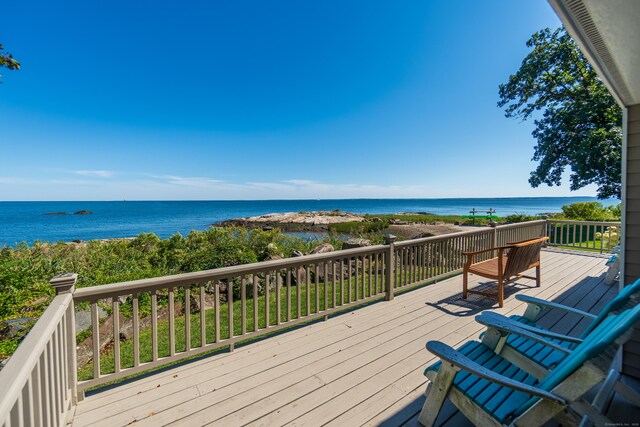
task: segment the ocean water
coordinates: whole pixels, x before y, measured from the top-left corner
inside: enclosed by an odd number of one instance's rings
[[[474,198],[442,199],[374,199],[306,200],[232,201],[130,201],[70,202],[66,201],[30,202],[0,202],[0,245],[13,245],[20,242],[48,241],[46,242],[132,237],[144,232],[152,232],[164,238],[177,233],[188,234],[190,230],[205,230],[212,224],[228,219],[273,213],[338,209],[349,212],[362,213],[430,212],[437,214],[466,214],[473,208],[480,210],[495,209],[498,216],[504,216],[515,213],[533,214],[560,211],[562,206],[578,201],[593,201],[597,199],[588,197],[567,197],[563,198]],[[73,215],[78,210],[91,211],[92,215]],[[45,215],[51,212],[68,212],[68,215]],[[603,204],[615,204],[618,200],[610,200]]]

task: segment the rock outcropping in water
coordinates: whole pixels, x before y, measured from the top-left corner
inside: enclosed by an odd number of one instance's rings
[[[287,231],[326,231],[329,225],[333,224],[351,222],[361,222],[365,221],[364,216],[347,212],[337,211],[316,211],[312,212],[302,212],[274,213],[258,216],[230,219],[214,225],[217,226],[240,226],[250,228],[277,228]]]

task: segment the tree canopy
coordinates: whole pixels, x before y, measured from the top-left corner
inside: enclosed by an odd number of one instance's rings
[[[12,54],[7,52],[3,52],[4,48],[2,44],[0,44],[0,68],[4,67],[12,70],[16,70],[20,69],[20,63],[13,58]],[[1,78],[1,73],[0,76]]]
[[[566,168],[570,168],[570,189],[576,190],[594,182],[598,187],[597,194],[598,198],[620,197],[621,187],[622,110],[564,28],[553,30],[547,28],[535,33],[526,43],[532,50],[524,59],[518,71],[509,77],[508,83],[500,85],[498,107],[505,107],[505,116],[525,120],[534,117],[535,129],[532,134],[537,142],[533,158],[538,164],[530,176],[529,183],[534,187],[544,184],[551,186],[561,184],[562,175]]]

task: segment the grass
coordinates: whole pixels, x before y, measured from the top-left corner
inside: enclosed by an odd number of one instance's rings
[[[380,232],[389,226],[388,222],[381,221],[369,222],[365,222],[351,221],[353,222],[348,222],[332,224],[328,226],[329,230],[336,233],[343,234],[359,234]]]
[[[439,215],[428,213],[420,213],[408,214],[364,214],[365,222],[359,222],[355,221],[333,224],[329,225],[329,230],[336,233],[360,235],[363,234],[373,234],[382,232],[389,227],[393,221],[401,221],[409,223],[424,223],[443,222],[448,224],[479,225],[486,225],[492,220],[499,221],[504,219],[496,216],[489,217],[485,216],[477,216],[473,219],[468,215]]]
[[[443,222],[452,224],[458,222],[462,224],[470,224],[473,220],[467,216],[455,215],[439,215],[428,213],[416,213],[414,214],[378,214],[372,215],[368,214],[364,216],[367,218],[378,218],[385,222],[390,223],[395,220],[405,221],[411,223],[420,223]],[[487,224],[490,220],[489,218],[478,216],[475,219],[475,224]],[[502,218],[496,217],[492,219],[499,220]]]
[[[602,247],[602,254],[610,254],[611,249],[606,241],[604,243],[604,247],[602,242],[599,239],[597,240],[582,241],[582,246],[575,244],[563,244],[565,245],[558,244],[554,244],[553,247],[564,249],[577,250],[592,252],[596,252],[600,253]]]
[[[290,320],[315,314],[326,309],[340,308],[342,301],[342,289],[344,289],[344,303],[360,301],[362,305],[371,303],[376,297],[380,299],[384,298],[383,274],[374,272],[371,277],[362,275],[353,276],[350,280],[345,278],[341,289],[340,280],[334,281],[303,284],[299,287],[300,309],[298,313],[298,286],[291,285],[288,297],[286,285],[280,288],[280,315],[281,323],[287,323],[287,298],[291,308]],[[259,295],[255,300],[248,297],[246,301],[246,333],[256,331],[254,317],[254,303],[258,306],[258,330],[264,329],[266,325],[267,299],[265,295]],[[152,328],[141,328],[139,337],[140,363],[152,362]],[[169,321],[158,321],[157,333],[159,358],[170,356]],[[186,316],[182,315],[175,318],[175,353],[186,351],[186,330],[185,326]],[[415,266],[404,271],[397,270],[395,279],[397,287],[415,278],[429,276],[425,268]],[[200,313],[193,313],[189,315],[191,348],[196,348],[202,345],[200,322]],[[120,342],[120,351],[121,369],[133,367],[133,339],[128,339]],[[215,318],[215,310],[211,308],[205,310],[205,339],[207,344],[216,343]],[[112,345],[100,354],[100,371],[102,375],[113,373],[115,364],[114,349]],[[220,316],[219,339],[224,340],[229,339],[229,303],[221,303],[220,308]],[[233,326],[234,336],[240,336],[242,332],[242,302],[233,300]],[[276,315],[277,311],[277,291],[271,290],[268,297],[269,326],[277,325]],[[79,368],[78,377],[80,381],[88,380],[93,378],[92,362]],[[399,294],[421,285],[413,285],[395,289],[395,293]],[[336,305],[332,305],[335,285]],[[344,311],[352,310],[352,307],[345,307]],[[325,289],[328,302],[325,305]],[[426,283],[427,279],[417,282]],[[211,352],[220,351],[212,348]],[[195,288],[191,294],[197,293]]]
[[[286,285],[280,288],[280,318],[283,323],[287,320],[287,299],[289,298],[291,309],[290,319],[295,319],[333,308],[333,300],[334,282],[320,283],[304,283],[299,287],[300,311],[298,311],[298,287],[292,284],[288,298]],[[350,282],[344,279],[344,299],[345,303],[376,295],[375,286],[376,275],[374,274],[370,281],[361,275],[352,278]],[[255,332],[254,303],[258,306],[258,329],[264,329],[267,324],[267,299],[263,294],[254,299],[246,298],[246,332]],[[157,330],[158,344],[158,357],[165,357],[170,355],[169,321],[159,321]],[[152,328],[140,329],[140,363],[152,362]],[[183,352],[186,348],[186,340],[185,315],[175,317],[175,352]],[[200,313],[193,313],[189,316],[191,347],[195,348],[201,346],[202,340],[200,329]],[[216,342],[215,319],[215,309],[205,309],[205,339],[207,344]],[[128,339],[120,343],[121,368],[133,367],[133,339]],[[220,319],[219,336],[220,340],[229,339],[229,303],[222,303],[220,307]],[[100,359],[101,374],[114,373],[114,351],[112,347],[102,352]],[[242,301],[233,301],[233,326],[234,336],[242,335]],[[269,326],[277,325],[276,315],[277,311],[277,291],[271,290],[268,298]],[[92,363],[79,368],[78,378],[82,381],[93,378]],[[341,306],[342,296],[339,280],[335,285],[336,307]],[[383,275],[378,274],[378,290],[382,291]],[[325,289],[327,297],[327,304],[325,304]]]

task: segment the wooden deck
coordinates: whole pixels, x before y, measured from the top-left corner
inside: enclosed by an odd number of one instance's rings
[[[513,297],[516,292],[564,303],[592,312],[598,311],[618,290],[604,284],[605,258],[594,256],[545,251],[542,255],[542,287],[536,288],[533,280],[524,279],[507,287],[505,306],[498,310],[495,301],[476,295],[470,296],[468,301],[461,300],[462,277],[458,276],[397,296],[393,301],[378,303],[304,327],[237,348],[231,353],[223,353],[181,365],[129,383],[89,395],[77,406],[71,422],[73,426],[172,425],[266,426],[288,425],[416,425],[426,383],[422,370],[435,359],[425,348],[427,340],[440,340],[454,347],[478,336],[482,329],[474,320],[474,316],[488,308],[504,314],[522,313],[525,307]],[[576,317],[551,313],[541,321],[562,333],[576,332],[585,327]],[[446,407],[438,423],[458,426],[469,422],[460,414]],[[486,281],[473,275],[470,287]]]

